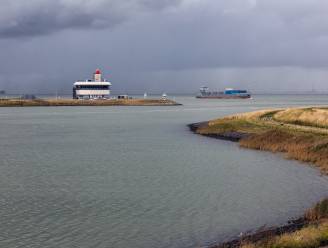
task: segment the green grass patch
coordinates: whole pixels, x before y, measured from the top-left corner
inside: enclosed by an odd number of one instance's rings
[[[269,119],[274,118],[274,115],[282,110],[276,110],[274,111],[268,112],[264,114],[259,117],[261,119]]]
[[[328,128],[328,126],[326,125],[322,125],[318,123],[302,121],[303,120],[297,120],[285,121],[284,119],[284,121],[277,119],[272,118],[276,121],[281,122],[288,124],[292,124],[295,125],[311,127],[320,128]]]
[[[215,121],[215,124],[211,124],[207,126],[203,127],[201,127],[198,131],[198,133],[203,134],[220,134],[228,132],[238,132],[253,133],[262,132],[267,128],[262,125],[249,121],[241,119],[223,119],[221,120]]]

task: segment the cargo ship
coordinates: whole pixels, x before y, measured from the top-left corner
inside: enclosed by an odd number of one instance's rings
[[[247,99],[251,98],[251,94],[246,90],[240,90],[229,88],[227,88],[223,91],[210,91],[208,87],[201,87],[200,90],[200,94],[197,95],[196,98],[215,99]]]

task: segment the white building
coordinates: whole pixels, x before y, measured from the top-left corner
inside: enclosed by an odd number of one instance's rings
[[[111,83],[105,80],[103,82],[102,77],[102,75],[100,69],[97,69],[94,74],[94,76],[93,80],[79,81],[74,83],[73,90],[73,98],[76,99],[105,99],[109,98],[110,94],[110,89]]]

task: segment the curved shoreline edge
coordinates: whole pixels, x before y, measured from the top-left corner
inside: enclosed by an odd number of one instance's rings
[[[224,140],[235,142],[239,142],[242,138],[245,138],[249,136],[249,134],[241,132],[233,131],[229,131],[231,132],[217,133],[205,134],[201,134],[203,136],[219,139]],[[208,126],[209,122],[207,120],[206,122],[202,122],[189,124],[187,125],[192,132],[196,134],[200,134],[197,132],[198,129],[203,127]]]
[[[267,110],[235,115],[215,120],[189,124],[188,127],[193,133],[213,138],[235,142],[239,142],[240,146],[253,149],[275,152],[281,152],[288,154],[288,146],[281,149],[275,143],[283,139],[271,139],[270,135],[282,136],[286,135],[286,139],[304,142],[304,146],[308,145],[307,142],[315,142],[314,152],[320,152],[322,148],[326,157],[314,161],[300,155],[288,156],[290,158],[315,164],[324,175],[328,175],[327,164],[328,152],[328,140],[326,120],[322,123],[313,122],[318,111],[322,114],[321,109],[307,108]],[[210,245],[205,247],[212,248],[228,248],[247,247],[252,248],[261,247],[285,247],[278,245],[274,246],[272,242],[279,239],[279,237],[292,235],[296,232],[301,232],[312,226],[318,227],[323,223],[325,228],[327,228],[328,208],[328,197],[310,209],[301,217],[287,221],[285,225],[264,228],[236,237],[229,241],[222,243]],[[320,247],[328,245],[328,235],[327,237],[312,247]],[[304,116],[299,114],[300,111],[303,115],[303,110],[305,114],[310,113],[305,122]],[[263,144],[271,142],[274,144],[274,148]],[[323,108],[327,113],[328,118],[328,109]],[[296,246],[294,247],[309,247],[307,246]],[[298,113],[293,117],[294,112]],[[257,142],[261,144],[251,144]],[[289,248],[294,246],[285,246]],[[319,139],[313,138],[318,136]],[[324,231],[328,233],[328,229]],[[322,212],[318,213],[319,209]]]

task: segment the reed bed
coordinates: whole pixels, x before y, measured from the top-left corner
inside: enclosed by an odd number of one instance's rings
[[[275,152],[280,152],[285,153],[288,158],[299,160],[303,162],[308,162],[318,167],[323,173],[328,174],[328,137],[324,135],[316,135],[312,133],[305,133],[294,131],[280,129],[276,129],[267,131],[263,133],[254,134],[244,139],[240,140],[240,146],[253,149],[270,151]]]

